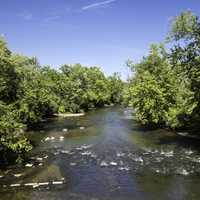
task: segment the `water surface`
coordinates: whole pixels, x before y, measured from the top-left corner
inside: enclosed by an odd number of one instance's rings
[[[52,119],[38,127],[38,131],[33,131],[28,133],[33,140],[35,147],[25,164],[21,167],[13,166],[0,171],[0,200],[33,200],[37,199],[46,200],[64,200],[69,199],[86,200],[106,200],[110,199],[117,200],[126,200],[139,199],[143,200],[168,199],[189,199],[200,200],[200,142],[196,140],[188,139],[181,137],[170,131],[160,129],[152,130],[142,127],[132,119],[130,109],[116,107],[114,108],[107,108],[91,111],[86,116],[73,118],[58,118]]]

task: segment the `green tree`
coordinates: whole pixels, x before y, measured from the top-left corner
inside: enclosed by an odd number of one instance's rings
[[[122,81],[119,73],[114,73],[113,75],[108,77],[109,86],[110,92],[110,99],[111,103],[118,104],[122,103],[123,99],[123,93],[124,85],[123,81]]]
[[[191,113],[196,103],[193,99],[193,93],[188,89],[187,85],[181,78],[176,75],[175,71],[169,61],[167,52],[162,45],[152,45],[150,51],[149,55],[143,59],[140,63],[132,67],[135,73],[133,79],[130,83],[129,89],[130,95],[129,100],[135,111],[136,116],[138,120],[145,124],[155,124],[163,126],[169,126],[175,128],[183,125],[183,122],[187,120]]]
[[[193,110],[190,117],[192,122],[196,121],[198,125],[200,117],[200,25],[199,18],[193,14],[189,10],[180,14],[179,16],[175,17],[172,23],[172,27],[168,39],[169,40],[175,43],[170,56],[172,65],[173,65],[174,69],[179,77],[184,80],[187,84],[187,88],[194,94],[193,104],[191,104],[191,108],[193,108]]]

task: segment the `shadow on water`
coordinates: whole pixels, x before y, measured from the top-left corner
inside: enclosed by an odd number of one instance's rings
[[[173,145],[171,144],[175,145],[185,148],[198,151],[199,153],[200,151],[200,140],[193,138],[189,138],[177,135],[173,136],[175,137],[166,136],[162,138],[159,139],[159,145]]]

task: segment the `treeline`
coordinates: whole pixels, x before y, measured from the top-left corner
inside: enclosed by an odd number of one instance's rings
[[[36,59],[14,54],[8,49],[5,41],[1,39],[0,42],[0,151],[5,153],[10,152],[15,152],[20,155],[27,151],[31,150],[32,146],[24,134],[24,128],[32,126],[43,120],[45,117],[50,116],[56,113],[62,113],[71,112],[73,113],[86,111],[91,108],[99,107],[105,104],[119,104],[122,100],[123,83],[118,73],[114,73],[112,76],[106,77],[99,67],[84,67],[79,64],[71,65],[63,65],[58,71],[48,66],[41,66]]]
[[[200,23],[199,18],[190,12],[188,11],[182,13],[172,21],[171,30],[167,38],[168,45],[170,46],[170,50],[165,49],[164,45],[152,45],[149,54],[141,60],[141,62],[137,64],[127,63],[133,72],[133,76],[129,81],[129,85],[126,91],[125,98],[128,104],[134,107],[136,117],[141,123],[168,127],[175,129],[180,128],[189,128],[199,127],[200,121]]]

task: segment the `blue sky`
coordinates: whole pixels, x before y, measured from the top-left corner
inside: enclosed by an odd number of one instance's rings
[[[181,11],[189,9],[200,16],[200,0],[102,0],[0,0],[0,34],[5,37],[12,51],[29,56],[36,56],[42,65],[50,65],[55,68],[59,68],[63,64],[67,64],[80,63],[84,65],[94,66],[100,66],[106,74],[110,74],[114,72],[121,72],[124,79],[127,75],[127,70],[125,64],[126,60],[130,58],[134,61],[138,61],[141,57],[147,53],[150,44],[156,42],[161,42],[165,37],[168,31],[171,17],[180,13]]]

